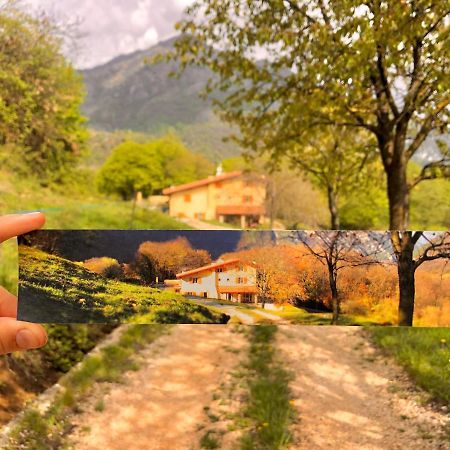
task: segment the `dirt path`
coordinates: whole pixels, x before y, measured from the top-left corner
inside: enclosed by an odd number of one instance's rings
[[[215,308],[232,317],[236,317],[243,324],[253,324],[255,321],[253,317],[249,314],[247,314],[241,309],[232,305],[225,305],[215,301],[211,299],[199,300],[196,298],[190,298],[191,301],[203,306],[210,306]]]
[[[291,386],[300,419],[293,429],[295,443],[290,449],[371,449],[449,449],[448,441],[441,439],[442,426],[448,421],[448,417],[418,404],[417,397],[402,371],[384,358],[370,344],[362,329],[355,327],[316,327],[280,326],[277,345],[284,354],[283,359],[296,376]]]
[[[112,389],[102,398],[92,398],[81,414],[74,417],[75,430],[70,440],[76,450],[90,449],[131,449],[136,450],[181,449],[197,449],[200,437],[199,426],[204,419],[204,407],[208,405],[223,379],[236,363],[236,351],[245,345],[245,338],[229,326],[199,325],[178,325],[173,328],[170,334],[164,335],[143,352],[140,358],[141,366],[138,371],[127,374],[123,384],[113,385]],[[97,407],[100,399],[102,407]],[[102,392],[99,385],[97,392]]]

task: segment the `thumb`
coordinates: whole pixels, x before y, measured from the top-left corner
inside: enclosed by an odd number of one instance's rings
[[[44,329],[41,325],[25,322],[21,322],[11,318],[0,318],[0,355],[22,350],[26,350],[38,348],[46,344],[47,340],[47,335]]]

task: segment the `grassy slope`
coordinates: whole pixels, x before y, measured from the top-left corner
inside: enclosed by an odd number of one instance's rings
[[[106,322],[129,321],[142,323],[226,323],[227,316],[213,312],[205,307],[192,304],[179,295],[150,288],[106,279],[86,269],[80,265],[59,257],[48,254],[36,249],[22,246],[20,250],[20,281],[21,305],[19,309],[26,314],[27,318],[36,318],[43,322]],[[32,304],[31,300],[42,301],[41,305]],[[31,304],[29,310],[27,304]]]
[[[407,371],[415,382],[429,393],[432,400],[438,400],[450,405],[450,329],[446,328],[396,328],[374,327],[370,329],[375,343],[392,355]]]
[[[130,202],[116,201],[104,197],[95,192],[91,177],[85,180],[77,180],[78,184],[56,187],[52,189],[40,187],[36,180],[16,176],[10,171],[0,168],[0,215],[38,210],[45,212],[47,219],[45,228],[66,229],[127,229],[131,227],[137,229],[185,229],[190,227],[157,211],[152,211],[142,208],[137,208],[134,220],[131,225],[131,216],[132,206]],[[11,241],[0,245],[0,285],[5,287],[12,292],[17,292],[17,252],[15,242]]]

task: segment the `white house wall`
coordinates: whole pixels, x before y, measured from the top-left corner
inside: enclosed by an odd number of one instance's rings
[[[197,296],[203,296],[203,292],[207,292],[208,298],[218,298],[215,279],[215,272],[211,272],[206,275],[205,273],[201,273],[193,275],[188,278],[181,280],[181,293],[184,294],[190,292]],[[196,278],[201,279],[201,283],[193,283],[190,281],[192,278]]]

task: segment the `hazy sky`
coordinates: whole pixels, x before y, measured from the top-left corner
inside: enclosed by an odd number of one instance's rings
[[[67,55],[74,60],[75,65],[79,68],[91,67],[105,62],[118,55],[149,47],[161,40],[167,39],[175,34],[174,25],[182,16],[182,10],[194,0],[31,0],[24,0],[36,10],[43,10],[50,13],[59,19],[73,21],[76,17],[80,22],[79,31],[82,36],[77,56],[73,54]]]

